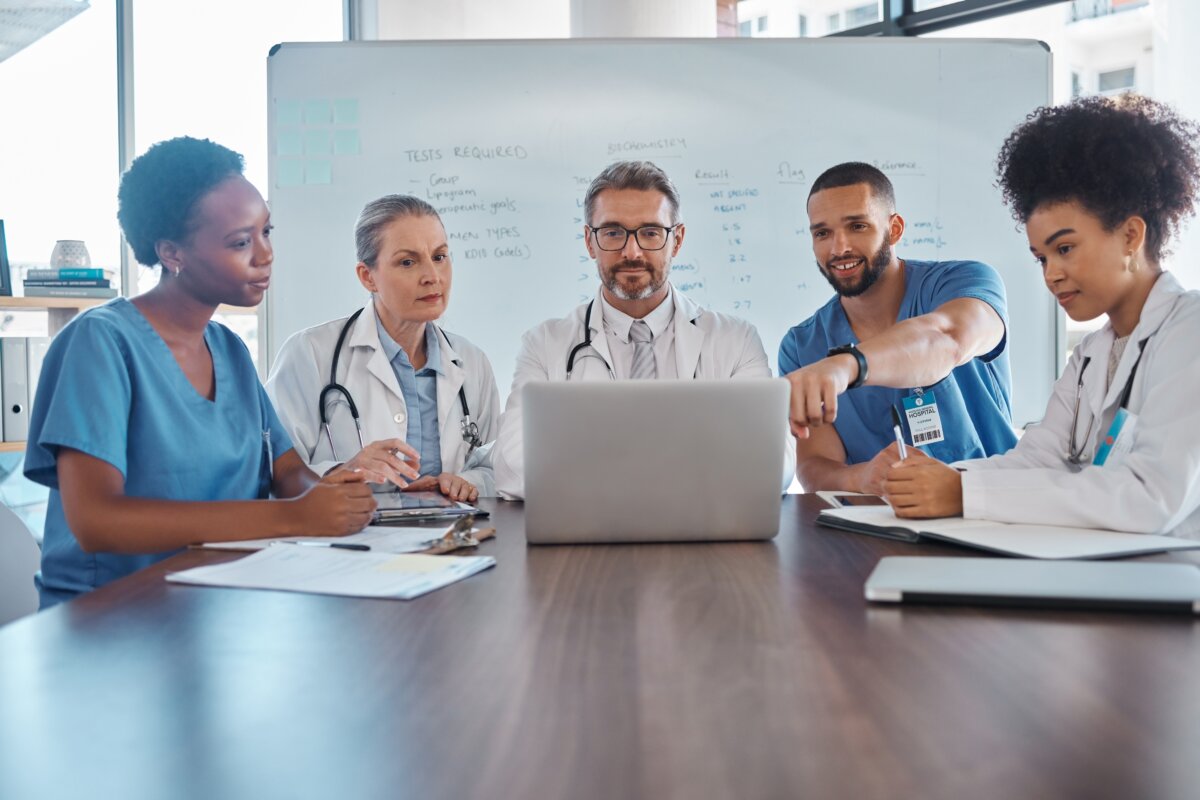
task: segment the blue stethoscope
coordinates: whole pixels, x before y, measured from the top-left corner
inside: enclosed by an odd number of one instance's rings
[[[330,393],[339,394],[345,399],[354,422],[361,451],[365,446],[362,431],[362,426],[359,412],[349,390],[337,382],[336,376],[342,347],[351,327],[364,310],[360,308],[349,317],[339,333],[332,360],[329,381],[321,391],[319,397],[319,420],[330,447],[333,459],[340,462],[331,434],[326,405],[327,398]],[[471,418],[464,388],[460,387],[458,394],[463,416],[460,428],[463,439],[468,445],[467,458],[474,449],[482,445],[478,426]],[[449,346],[448,335],[438,329]]]
[[[570,381],[579,350],[591,349],[592,353],[584,353],[578,360],[590,357],[601,360],[605,365],[609,378],[615,380],[616,376],[611,366],[595,349],[592,345],[590,323],[594,302],[592,299],[588,305],[584,319],[584,339],[573,347],[569,352],[566,364],[566,380]],[[698,378],[699,366],[699,359],[693,375],[693,379]],[[696,325],[695,320],[691,320],[691,324]]]

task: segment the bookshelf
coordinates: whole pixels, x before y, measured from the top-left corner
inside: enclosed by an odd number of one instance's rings
[[[81,311],[103,304],[111,298],[28,297],[0,296],[0,309],[8,309],[34,311],[44,310],[48,312],[48,333],[51,337],[55,335]],[[259,307],[241,307],[222,304],[216,310],[217,314],[253,315],[257,313]],[[26,444],[23,440],[12,442],[0,442],[0,453],[24,452]]]

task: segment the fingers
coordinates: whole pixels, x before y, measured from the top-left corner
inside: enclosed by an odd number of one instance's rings
[[[424,476],[410,483],[406,487],[402,487],[404,491],[427,491],[439,489],[438,480],[436,476]]]
[[[364,474],[363,470],[356,468],[343,468],[332,471],[323,477],[323,482],[332,484],[357,483],[365,484],[369,478]]]
[[[378,440],[367,447],[373,447],[378,446],[385,450],[401,454],[409,461],[413,463],[419,463],[419,453],[410,445],[402,439],[397,438]]]
[[[438,480],[440,492],[451,500],[470,502],[476,499],[478,495],[477,489],[469,482],[457,475],[449,473],[443,473]]]
[[[812,434],[810,429],[807,425],[797,422],[794,418],[789,421],[792,434],[796,439],[807,439]]]

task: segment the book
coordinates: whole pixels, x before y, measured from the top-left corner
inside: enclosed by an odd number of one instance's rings
[[[25,297],[55,297],[78,298],[111,298],[117,296],[117,290],[113,288],[91,287],[45,286],[31,286],[26,288]]]
[[[72,279],[56,280],[31,280],[27,279],[22,283],[26,287],[89,287],[110,288],[110,280],[106,279],[98,279],[76,280]]]
[[[1013,524],[956,518],[909,520],[896,517],[890,507],[868,507],[826,509],[818,514],[817,522],[823,526],[913,543],[928,539],[956,544],[989,552],[1018,557],[1046,559],[1083,559],[1112,558],[1178,550],[1200,549],[1200,541],[1172,537],[1060,526]]]
[[[99,280],[108,278],[112,275],[112,271],[99,268],[66,268],[44,269],[28,269],[26,276],[27,281],[56,280]]]

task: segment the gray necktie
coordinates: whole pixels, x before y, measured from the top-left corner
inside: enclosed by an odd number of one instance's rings
[[[653,379],[657,378],[657,372],[652,342],[653,336],[647,324],[642,320],[635,320],[631,327],[630,338],[634,343],[634,353],[630,375],[630,379]]]

